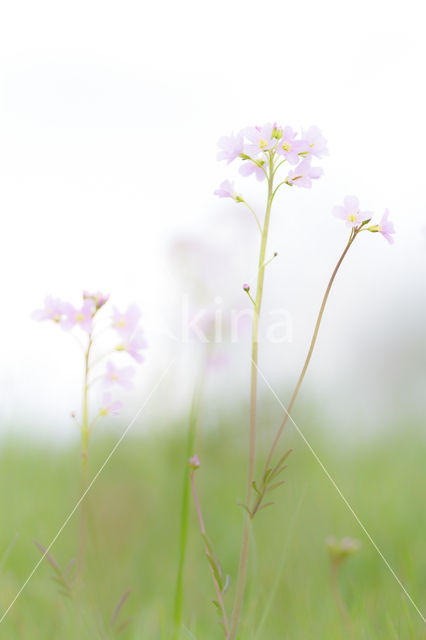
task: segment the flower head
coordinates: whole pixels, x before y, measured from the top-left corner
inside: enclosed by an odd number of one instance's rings
[[[302,131],[302,137],[304,141],[308,144],[308,153],[316,157],[319,158],[329,155],[327,144],[326,140],[321,131],[317,126],[312,126],[306,131]]]
[[[107,302],[109,298],[109,294],[104,295],[101,292],[91,293],[85,290],[83,290],[83,300],[90,300],[94,303],[96,310],[100,309]]]
[[[312,179],[318,179],[323,173],[322,168],[318,167],[311,167],[310,160],[309,156],[308,158],[303,159],[296,168],[290,171],[287,177],[287,184],[291,185],[295,185],[301,187],[310,188],[312,185]]]
[[[229,181],[230,180],[226,180],[221,183],[219,188],[213,194],[223,198],[230,197],[238,202],[242,202],[242,197],[238,194],[236,192],[234,187],[234,183]]]
[[[50,295],[47,295],[44,300],[44,308],[36,310],[32,313],[32,318],[37,321],[50,320],[59,324],[67,311],[68,304]]]
[[[241,165],[239,169],[239,173],[245,177],[254,174],[259,182],[266,178],[264,166],[266,164],[264,160],[260,160],[254,161],[248,159]]]
[[[343,206],[335,206],[333,210],[333,215],[346,221],[347,226],[355,228],[372,217],[372,213],[368,211],[361,212],[359,209],[359,202],[357,197],[353,196],[345,196]]]
[[[117,308],[113,307],[112,327],[121,335],[128,335],[133,333],[137,329],[141,314],[139,307],[137,305],[131,304],[125,312],[120,312]]]
[[[300,161],[299,153],[307,152],[309,149],[309,144],[304,140],[295,140],[297,134],[291,127],[287,126],[282,130],[282,134],[278,142],[276,149],[277,153],[285,158],[290,164],[295,165]]]
[[[243,152],[243,146],[244,142],[242,132],[240,132],[236,135],[232,134],[228,136],[221,137],[218,142],[218,146],[222,149],[217,154],[217,160],[227,160],[227,164],[229,164]]]
[[[83,330],[89,333],[92,331],[93,324],[93,320],[92,320],[95,309],[95,305],[93,299],[85,299],[81,308],[77,309],[71,304],[66,305],[65,317],[61,321],[61,327],[65,330],[69,330],[78,325]]]
[[[117,384],[128,390],[132,388],[132,379],[134,375],[135,371],[133,367],[129,367],[117,368],[112,361],[108,361],[106,364],[106,371],[104,376],[103,381],[104,386],[109,386]]]
[[[251,156],[255,156],[262,152],[268,151],[276,145],[277,141],[274,136],[275,130],[273,123],[267,123],[261,127],[258,126],[246,128],[243,132],[245,136],[250,142],[245,145],[244,152],[245,154]]]
[[[193,457],[189,458],[188,462],[190,469],[194,471],[200,467],[200,462],[198,456],[199,455],[194,455]]]
[[[123,334],[123,339],[121,343],[115,347],[117,351],[126,351],[139,363],[144,362],[144,357],[141,352],[142,350],[147,348],[147,343],[144,337],[141,329],[140,328],[131,333],[127,334]]]
[[[120,401],[112,401],[111,393],[107,392],[103,396],[100,412],[100,416],[114,415],[118,415],[121,410],[123,405]]]
[[[395,233],[395,229],[393,223],[389,219],[389,211],[390,210],[386,209],[379,224],[368,227],[368,230],[372,232],[377,232],[381,233],[386,240],[391,244],[395,243],[394,242],[394,238],[392,237]]]
[[[326,545],[331,557],[334,562],[340,563],[344,560],[349,556],[357,552],[361,547],[361,543],[357,540],[352,538],[346,537],[340,540],[339,540],[334,536],[328,536],[326,539]]]

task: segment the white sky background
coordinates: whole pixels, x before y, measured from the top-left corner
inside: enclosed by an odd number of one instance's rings
[[[337,420],[353,397],[370,399],[357,407],[357,419],[367,423],[376,406],[404,407],[421,395],[425,381],[425,328],[426,222],[425,170],[426,126],[424,18],[420,2],[284,2],[113,2],[24,2],[17,0],[0,6],[0,183],[2,311],[1,338],[2,431],[34,423],[34,430],[74,430],[66,417],[79,401],[81,365],[71,340],[55,327],[34,323],[29,316],[48,292],[77,303],[81,288],[107,290],[121,308],[131,300],[140,304],[151,349],[132,402],[135,407],[174,354],[178,354],[174,391],[162,392],[162,406],[176,407],[179,398],[190,396],[195,368],[186,369],[177,344],[159,333],[159,316],[172,317],[184,289],[177,289],[174,266],[166,256],[174,236],[196,235],[204,242],[221,246],[216,294],[221,295],[223,280],[239,301],[241,282],[250,280],[257,260],[256,232],[248,213],[243,222],[241,207],[211,195],[219,182],[230,176],[253,205],[263,205],[265,187],[216,161],[217,139],[245,126],[273,120],[299,128],[317,124],[328,138],[330,157],[320,162],[326,175],[309,190],[286,188],[277,199],[269,248],[280,252],[267,274],[265,310],[283,306],[293,315],[293,342],[263,351],[262,368],[284,392],[302,360],[325,283],[346,239],[346,228],[329,213],[347,194],[358,194],[362,207],[381,214],[389,206],[398,234],[394,248],[374,234],[362,236],[339,277],[331,299],[308,384],[313,393],[331,392],[339,399],[333,419]],[[246,373],[235,388],[246,390]]]

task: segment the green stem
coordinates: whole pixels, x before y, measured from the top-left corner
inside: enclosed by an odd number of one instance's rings
[[[345,257],[356,237],[360,229],[356,229],[351,232],[349,240],[334,269],[326,289],[321,305],[315,326],[309,349],[295,388],[292,395],[285,415],[276,435],[268,455],[265,463],[264,472],[268,470],[276,447],[289,418],[307,370],[314,350],[318,335],[319,330],[328,298],[335,279],[341,265]]]
[[[182,620],[183,602],[183,582],[185,561],[187,546],[189,514],[190,482],[190,469],[188,463],[188,459],[194,455],[194,445],[196,428],[198,417],[201,393],[201,384],[197,391],[195,391],[192,404],[188,429],[186,446],[185,467],[183,483],[181,514],[179,551],[178,570],[176,584],[174,610],[174,623],[173,640],[179,640]]]
[[[85,355],[83,395],[82,425],[81,426],[81,491],[83,496],[87,490],[88,484],[88,452],[90,432],[89,429],[88,406],[89,375],[90,371],[90,365],[89,361],[92,344],[92,335],[89,333],[89,340],[87,349]],[[87,505],[85,496],[81,502],[80,515],[80,526],[77,571],[77,575],[81,581],[84,569],[84,562],[86,543],[87,521]]]
[[[246,506],[250,504],[253,489],[252,484],[254,480],[256,456],[256,424],[257,402],[258,360],[258,345],[260,314],[262,302],[265,270],[265,259],[272,202],[274,170],[272,152],[269,157],[269,170],[267,203],[260,247],[258,277],[254,313],[252,335],[252,358],[251,369],[249,447],[246,495]],[[243,602],[247,576],[248,557],[250,541],[250,528],[251,524],[248,518],[245,518],[243,530],[235,598],[230,625],[230,630],[226,640],[235,640]]]

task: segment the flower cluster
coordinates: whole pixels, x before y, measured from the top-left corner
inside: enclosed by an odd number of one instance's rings
[[[241,158],[243,162],[239,170],[241,175],[246,176],[254,174],[259,181],[274,175],[278,167],[285,162],[292,166],[283,182],[289,186],[298,186],[308,188],[312,187],[312,180],[319,178],[323,172],[321,168],[316,166],[311,166],[312,157],[321,158],[328,155],[327,145],[324,137],[318,127],[313,126],[302,132],[301,138],[290,126],[283,127],[276,124],[268,123],[262,126],[248,127],[236,134],[220,138],[218,142],[220,150],[217,156],[218,160],[226,160],[228,164],[237,158]],[[242,197],[235,191],[233,184],[225,180],[214,193],[220,197],[230,197],[239,202],[243,201]]]
[[[93,346],[101,332],[95,331],[99,311],[105,306],[109,299],[109,295],[104,295],[99,292],[93,294],[83,290],[81,306],[76,307],[69,303],[49,295],[44,299],[44,308],[34,311],[32,315],[33,319],[39,321],[50,320],[57,324],[65,331],[71,331],[78,327],[86,335],[87,345],[84,349],[87,362],[87,379],[88,386],[96,381],[100,381],[104,391],[98,416],[117,415],[122,407],[121,402],[113,400],[111,390],[117,386],[128,390],[132,388],[132,380],[136,370],[130,366],[118,367],[110,358],[106,363],[106,367],[104,373],[89,380],[90,375],[95,367],[106,358],[117,352],[127,352],[136,362],[141,363],[144,359],[142,352],[147,346],[142,330],[139,324],[141,313],[137,305],[130,305],[124,313],[113,306],[111,321],[108,328],[112,329],[112,338],[109,350],[92,362]]]
[[[332,214],[341,219],[345,220],[347,226],[354,231],[369,231],[375,233],[380,233],[390,244],[394,244],[394,238],[392,237],[395,233],[395,229],[393,224],[389,219],[389,210],[386,209],[379,223],[371,226],[367,226],[371,220],[373,215],[370,211],[360,211],[358,198],[355,196],[345,196],[343,205],[335,206]]]

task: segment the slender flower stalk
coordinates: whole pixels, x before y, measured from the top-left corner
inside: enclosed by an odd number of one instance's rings
[[[252,495],[255,472],[256,454],[257,393],[258,379],[258,350],[260,315],[262,305],[265,269],[265,259],[273,195],[274,168],[274,155],[270,152],[269,157],[268,190],[265,217],[261,237],[258,266],[258,279],[255,300],[252,332],[251,353],[250,411],[249,444],[248,465],[246,495],[246,505],[250,504]],[[229,636],[230,640],[236,635],[245,590],[250,540],[250,522],[246,517],[244,521],[235,599],[231,620],[231,624]]]

